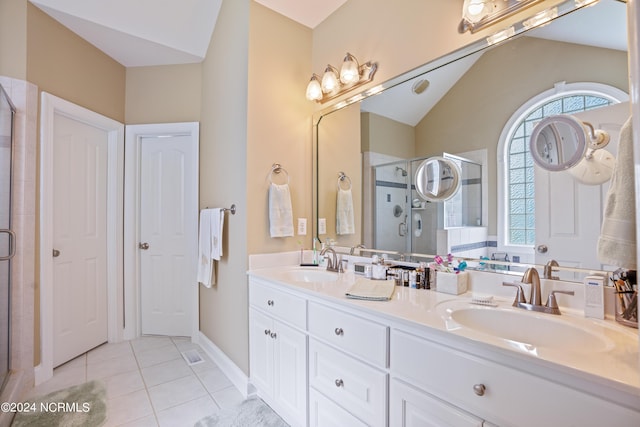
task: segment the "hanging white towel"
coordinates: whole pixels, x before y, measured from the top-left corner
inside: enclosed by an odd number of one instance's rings
[[[198,282],[209,288],[212,286],[212,279],[215,275],[213,270],[212,249],[213,245],[211,225],[212,211],[212,209],[204,209],[200,211],[199,226],[199,239],[198,262],[198,267],[197,278]]]
[[[336,207],[336,233],[339,235],[355,234],[355,227],[354,214],[353,201],[351,189],[346,189],[338,188]]]
[[[636,233],[635,210],[635,189],[633,144],[631,118],[621,128],[618,146],[617,159],[609,189],[607,194],[603,221],[598,246],[598,258],[603,263],[630,269],[636,269]]]
[[[199,248],[198,259],[198,282],[209,288],[215,283],[215,265],[214,261],[219,261],[223,253],[222,247],[224,218],[224,210],[219,207],[214,209],[203,209],[200,213]]]
[[[289,187],[288,184],[277,184],[271,183],[269,191],[269,208],[270,234],[272,238],[278,237],[294,236],[292,207]]]

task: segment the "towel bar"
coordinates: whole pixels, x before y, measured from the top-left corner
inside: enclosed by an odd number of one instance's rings
[[[229,207],[231,208],[222,208],[222,211],[225,212],[229,212],[233,215],[237,214],[236,213],[236,206],[237,205],[233,204]],[[208,205],[205,209],[209,209]]]

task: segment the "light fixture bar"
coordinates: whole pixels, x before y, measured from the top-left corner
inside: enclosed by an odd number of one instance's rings
[[[377,70],[377,63],[368,62],[359,65],[355,57],[347,52],[341,71],[339,71],[334,67],[329,64],[325,70],[322,79],[322,83],[319,82],[318,76],[313,75],[307,87],[307,99],[321,103],[324,103],[346,93],[371,81]],[[327,76],[327,80],[330,84],[329,87],[325,87],[325,75]]]
[[[522,10],[542,1],[543,0],[465,0],[463,7],[463,18],[458,27],[459,34],[468,31],[474,33],[486,27],[494,24]],[[478,9],[482,11],[478,15]]]

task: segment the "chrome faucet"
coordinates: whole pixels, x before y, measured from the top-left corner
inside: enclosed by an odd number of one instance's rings
[[[531,284],[531,289],[529,303],[535,306],[541,306],[541,297],[540,280],[539,275],[536,269],[530,266],[525,272],[522,279],[522,283]]]
[[[336,252],[332,247],[328,246],[320,251],[320,256],[327,259],[327,265],[326,270],[336,272],[342,272],[342,263],[338,261]],[[332,256],[327,255],[327,252],[331,252]]]
[[[559,267],[559,265],[557,261],[552,259],[547,262],[547,263],[544,268],[544,276],[543,274],[544,279],[548,279],[557,280],[560,278],[556,276],[553,276],[553,267]]]
[[[355,250],[358,249],[363,249],[366,247],[362,244],[358,244],[358,245],[351,247],[350,251],[350,255],[354,255]],[[360,254],[360,251],[359,252]]]
[[[546,303],[543,307],[541,300],[540,278],[536,269],[532,267],[526,270],[522,279],[522,283],[530,284],[531,290],[529,303],[526,302],[522,286],[516,283],[503,282],[503,286],[509,286],[517,288],[516,296],[512,305],[526,310],[546,313],[560,315],[561,313],[557,304],[555,293],[561,293],[569,295],[574,295],[574,291],[553,290],[549,295]]]

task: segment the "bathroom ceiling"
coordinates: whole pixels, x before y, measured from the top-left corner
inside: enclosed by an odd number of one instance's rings
[[[30,0],[30,2],[78,35],[126,67],[161,65],[201,62],[205,57],[221,5],[223,0],[111,0],[107,1],[91,0]],[[255,0],[259,3],[312,29],[348,0]]]

